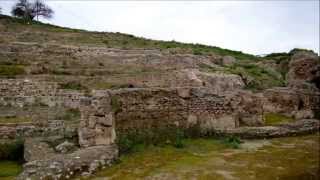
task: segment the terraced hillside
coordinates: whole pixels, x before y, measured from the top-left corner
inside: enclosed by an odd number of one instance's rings
[[[27,24],[21,20],[1,15],[0,20],[0,75],[3,79],[7,77],[24,78],[60,82],[61,88],[82,90],[89,89],[113,89],[127,87],[155,87],[210,86],[215,79],[234,79],[230,74],[239,75],[247,88],[260,90],[276,86],[284,86],[287,63],[291,53],[284,55],[288,59],[280,60],[273,56],[262,58],[240,52],[215,47],[196,44],[188,44],[171,41],[158,41],[135,37],[131,35],[116,33],[91,32],[80,30],[64,28],[37,22]]]

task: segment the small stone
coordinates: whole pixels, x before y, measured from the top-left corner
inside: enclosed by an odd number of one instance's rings
[[[71,143],[67,141],[63,142],[62,144],[60,144],[55,148],[56,150],[57,151],[61,153],[67,153],[76,149],[76,145],[75,147],[74,143]]]

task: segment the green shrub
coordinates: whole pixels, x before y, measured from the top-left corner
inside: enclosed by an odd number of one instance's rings
[[[111,98],[111,106],[112,110],[114,113],[118,113],[121,109],[121,103],[118,98],[119,97],[113,96]]]
[[[306,52],[310,52],[314,53],[314,51],[313,50],[305,49],[297,48],[292,49],[289,53],[291,55],[292,55],[298,52],[302,51]]]
[[[73,81],[65,83],[63,83],[59,84],[59,88],[61,89],[65,89],[80,90],[85,90],[88,88],[84,86],[81,84],[81,83]]]
[[[174,147],[179,148],[183,148],[184,146],[183,142],[184,134],[182,130],[178,129],[177,128],[176,136],[174,144]]]
[[[242,143],[240,139],[241,138],[239,138],[235,136],[231,136],[229,137],[223,138],[223,143],[232,148],[237,149],[239,148],[241,143]]]
[[[201,49],[193,49],[193,54],[196,55],[203,55],[203,51],[202,53]]]

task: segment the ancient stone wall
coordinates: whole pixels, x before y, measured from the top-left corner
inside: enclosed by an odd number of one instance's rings
[[[71,90],[66,90],[58,89],[58,84],[51,82],[44,82],[34,81],[19,79],[0,79],[0,106],[5,106],[22,107],[32,105],[39,105],[52,107],[57,106],[63,106],[73,108],[79,108],[80,104],[80,99],[84,94],[77,91]]]
[[[76,129],[72,128],[67,129],[65,126],[64,122],[61,120],[52,120],[54,121],[49,121],[47,125],[42,127],[30,122],[26,123],[4,123],[0,124],[0,139],[15,139],[19,138],[36,137],[43,137],[58,136],[71,138],[76,136]]]
[[[113,105],[116,110],[115,118],[117,131],[120,131],[132,129],[140,129],[157,127],[178,126],[176,127],[187,128],[196,125],[200,125],[203,129],[220,128],[233,128],[237,126],[237,118],[230,103],[226,98],[211,93],[207,89],[199,88],[176,88],[172,89],[143,89],[121,90],[112,92],[113,98]]]
[[[83,93],[70,90],[59,90],[57,83],[33,81],[21,79],[0,79],[0,132],[1,138],[6,138],[13,139],[17,137],[53,136],[64,136],[65,134],[66,126],[64,120],[67,121],[69,127],[73,123],[78,123],[75,121],[71,122],[73,114],[68,111],[80,108],[80,100],[84,95]],[[73,126],[73,132],[76,127]],[[79,115],[79,121],[80,119],[80,113]]]
[[[176,127],[183,129],[195,126],[199,127],[204,131],[210,131],[216,129],[221,129],[234,128],[238,126],[238,117],[231,103],[232,99],[221,96],[211,93],[209,89],[199,88],[175,88],[171,89],[125,89],[113,91],[96,91],[92,92],[91,96],[83,99],[81,108],[82,116],[80,126],[78,131],[79,135],[79,141],[81,146],[85,147],[97,145],[105,145],[112,144],[115,139],[115,134],[133,130],[143,130],[155,128]]]
[[[320,92],[314,91],[310,91],[301,89],[281,88],[275,88],[264,91],[264,97],[265,99],[263,108],[265,112],[279,113],[294,117],[297,119],[314,118],[316,114],[320,112]]]

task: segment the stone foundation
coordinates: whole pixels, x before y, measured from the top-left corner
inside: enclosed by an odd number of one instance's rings
[[[24,171],[19,175],[18,180],[35,179],[68,179],[75,176],[83,174],[91,174],[100,168],[104,168],[111,165],[114,160],[118,157],[118,151],[116,146],[112,145],[106,146],[95,146],[82,149],[70,154],[59,154],[51,157],[47,159],[36,160],[29,162],[24,165]]]

